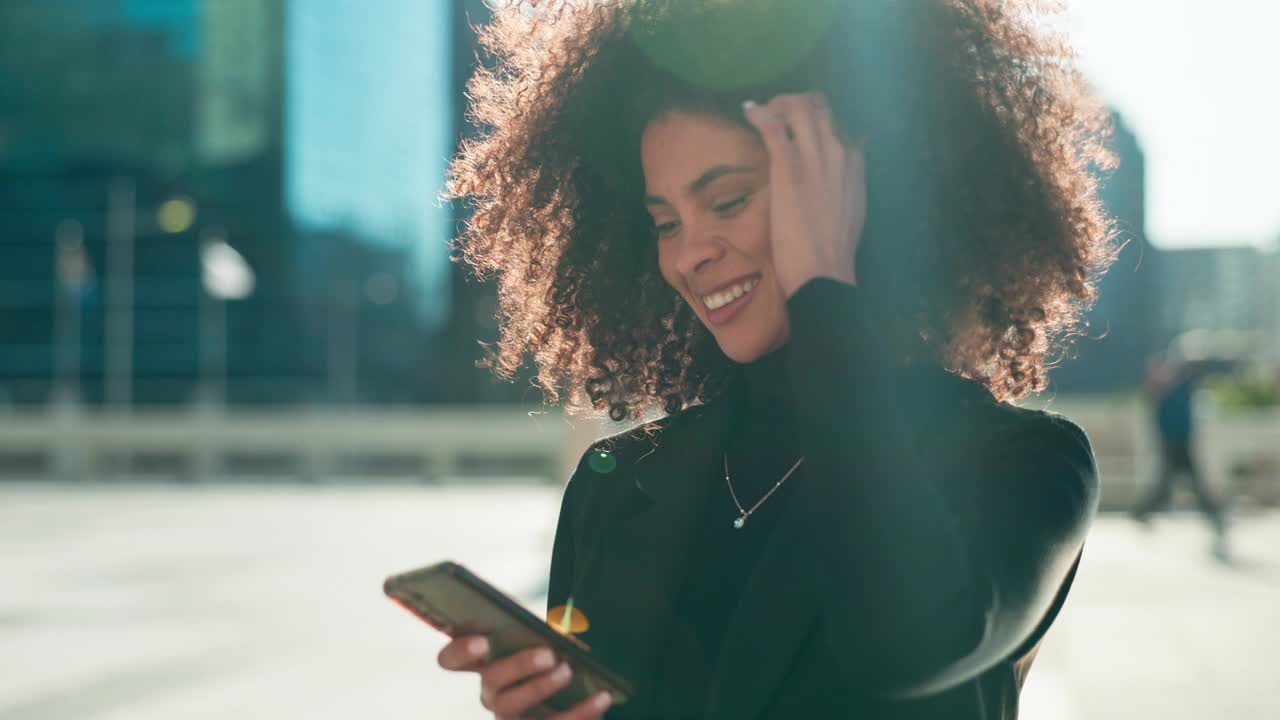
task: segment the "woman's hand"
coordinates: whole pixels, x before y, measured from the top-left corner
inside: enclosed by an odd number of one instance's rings
[[[770,226],[773,266],[786,299],[813,277],[829,277],[856,285],[855,258],[866,215],[866,192],[862,145],[842,142],[836,133],[830,107],[823,93],[817,92],[777,95],[764,106],[744,102],[745,118],[760,132],[770,158]]]
[[[481,704],[494,713],[496,720],[516,720],[525,717],[524,713],[567,685],[573,675],[566,661],[553,668],[555,657],[550,648],[543,647],[526,649],[495,661],[487,661],[488,642],[484,635],[460,635],[449,642],[438,654],[438,664],[446,670],[477,672],[481,679]],[[594,720],[602,717],[609,704],[595,704],[600,697],[609,698],[608,693],[602,692],[583,701],[569,710],[549,716],[549,720]]]

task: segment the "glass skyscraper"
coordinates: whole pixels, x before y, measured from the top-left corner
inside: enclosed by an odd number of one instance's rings
[[[426,330],[440,329],[449,314],[447,242],[450,232],[446,210],[436,200],[452,144],[453,111],[450,21],[452,11],[448,2],[412,0],[381,0],[373,4],[356,0],[308,0],[289,4],[286,17],[286,198],[293,220],[303,232],[340,230],[385,250],[404,253],[403,289]],[[297,266],[305,274],[319,249],[302,240],[297,247]]]

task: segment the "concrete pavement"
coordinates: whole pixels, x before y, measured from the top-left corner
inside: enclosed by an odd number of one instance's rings
[[[1230,567],[1214,561],[1209,553],[1210,535],[1207,524],[1191,513],[1156,519],[1148,529],[1118,515],[1103,516],[1092,530],[1072,595],[1047,639],[1024,688],[1025,716],[1033,720],[1095,720],[1127,718],[1269,720],[1280,717],[1280,698],[1270,655],[1280,644],[1280,514],[1239,517],[1232,540],[1234,560]]]
[[[384,599],[379,588],[385,575],[450,557],[467,565],[539,612],[560,489],[527,485],[473,487],[123,484],[52,485],[0,483],[0,720],[143,720],[307,717],[318,720],[382,716],[478,720],[484,717],[474,675],[441,672],[434,659],[445,638]],[[1280,644],[1280,515],[1241,518],[1235,543],[1240,566],[1226,569],[1209,558],[1207,529],[1192,515],[1158,520],[1148,531],[1117,517],[1102,517],[1091,536],[1075,590],[1027,682],[1024,720],[1190,719],[1274,720],[1280,713],[1267,651]]]

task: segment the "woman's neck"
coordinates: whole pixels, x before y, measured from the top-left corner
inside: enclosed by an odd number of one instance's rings
[[[734,416],[733,445],[740,447],[751,445],[780,446],[789,445],[794,424],[790,416],[789,387],[786,375],[789,344],[785,345],[750,362],[738,365],[737,401]]]
[[[751,396],[774,400],[780,402],[785,399],[787,383],[785,375],[790,344],[785,344],[780,347],[764,354],[752,361],[741,365],[740,370],[746,389]]]

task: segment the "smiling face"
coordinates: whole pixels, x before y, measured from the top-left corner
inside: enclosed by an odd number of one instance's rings
[[[769,228],[768,157],[765,147],[753,131],[711,114],[670,111],[647,124],[641,139],[641,160],[645,182],[646,206],[656,226],[660,270],[665,280],[681,295],[716,339],[722,351],[735,362],[747,363],[785,344],[790,333],[784,296],[774,276]]]

